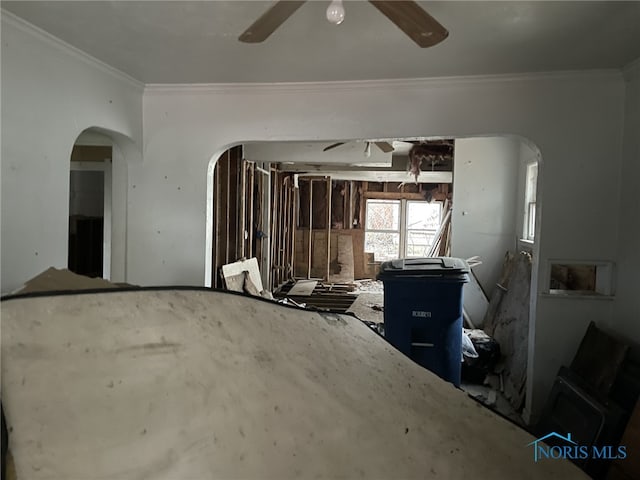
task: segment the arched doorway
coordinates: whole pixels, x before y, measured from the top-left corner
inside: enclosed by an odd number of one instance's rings
[[[127,209],[128,195],[127,188],[129,165],[140,160],[140,153],[130,138],[116,132],[96,127],[91,127],[81,132],[75,140],[69,164],[68,258],[67,263],[69,270],[79,274],[95,277],[100,277],[116,282],[127,282]]]
[[[112,174],[113,142],[109,137],[89,128],[77,138],[72,151],[70,162],[69,219],[68,269],[75,273],[91,277],[101,277],[107,279],[111,278],[111,262]]]

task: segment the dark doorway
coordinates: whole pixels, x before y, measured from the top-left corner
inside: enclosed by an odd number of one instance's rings
[[[68,268],[75,273],[92,277],[103,277],[104,221],[104,195],[105,175],[104,171],[80,170],[70,170],[69,237]]]

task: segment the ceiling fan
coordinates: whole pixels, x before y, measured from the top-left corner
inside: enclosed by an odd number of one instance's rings
[[[447,38],[448,32],[443,26],[414,1],[394,0],[370,0],[368,1],[390,20],[417,44],[422,48],[433,46]],[[280,0],[275,3],[244,32],[240,35],[239,40],[246,43],[259,43],[264,41],[307,1],[305,0]],[[327,10],[327,19],[333,23],[340,24],[344,18],[344,9],[342,5],[342,0],[333,0]]]
[[[388,142],[374,141],[365,141],[365,148],[364,153],[366,157],[370,156],[371,149],[371,145],[374,144],[383,152],[386,153],[393,152],[394,148],[392,144]],[[349,142],[338,142],[323,148],[323,152],[331,150],[342,145],[344,145]]]

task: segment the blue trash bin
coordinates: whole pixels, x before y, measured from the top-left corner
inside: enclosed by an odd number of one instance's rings
[[[378,279],[384,282],[384,308],[385,336],[392,345],[418,363],[456,386],[460,385],[461,360],[462,312],[462,292],[464,283],[468,282],[469,266],[464,260],[450,257],[436,257],[432,258],[422,258],[400,259],[382,263]]]

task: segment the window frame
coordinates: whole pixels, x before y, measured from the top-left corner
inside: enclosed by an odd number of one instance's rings
[[[403,209],[402,200],[386,199],[378,199],[373,198],[369,199],[365,199],[365,203],[364,234],[364,245],[366,246],[367,233],[386,233],[397,234],[399,235],[398,254],[401,255],[403,238],[402,231]],[[368,228],[369,206],[370,203],[391,204],[398,204],[398,230],[388,229],[372,229]],[[374,255],[374,261],[385,261],[383,260],[377,260]]]
[[[538,161],[532,161],[525,164],[525,181],[523,209],[522,235],[521,240],[531,243],[535,243],[535,234],[537,218],[537,193],[539,166]],[[532,173],[535,168],[535,180],[532,180]]]
[[[421,258],[418,256],[408,256],[409,245],[408,244],[410,232],[429,233],[433,234],[435,240],[435,234],[437,233],[442,222],[443,202],[434,200],[432,202],[428,202],[425,200],[403,200],[404,204],[404,220],[403,224],[405,231],[403,246],[405,251],[401,251],[402,258]],[[431,205],[436,204],[439,206],[439,224],[438,228],[432,229],[425,229],[409,228],[408,221],[408,212],[410,203],[420,204],[421,203],[426,203]],[[431,249],[433,242],[427,247]]]
[[[364,243],[366,245],[366,238],[368,233],[386,233],[399,234],[398,258],[421,258],[416,256],[407,257],[409,232],[418,232],[431,233],[435,236],[440,228],[432,229],[409,228],[408,223],[408,208],[409,203],[427,203],[432,204],[437,203],[439,206],[439,220],[441,225],[443,220],[442,215],[444,204],[443,202],[434,200],[430,203],[425,200],[391,199],[367,198],[365,202]],[[368,228],[368,214],[370,201],[372,203],[393,203],[399,205],[399,221],[397,230],[389,229],[374,229]],[[379,260],[374,258],[375,263],[386,260]]]

